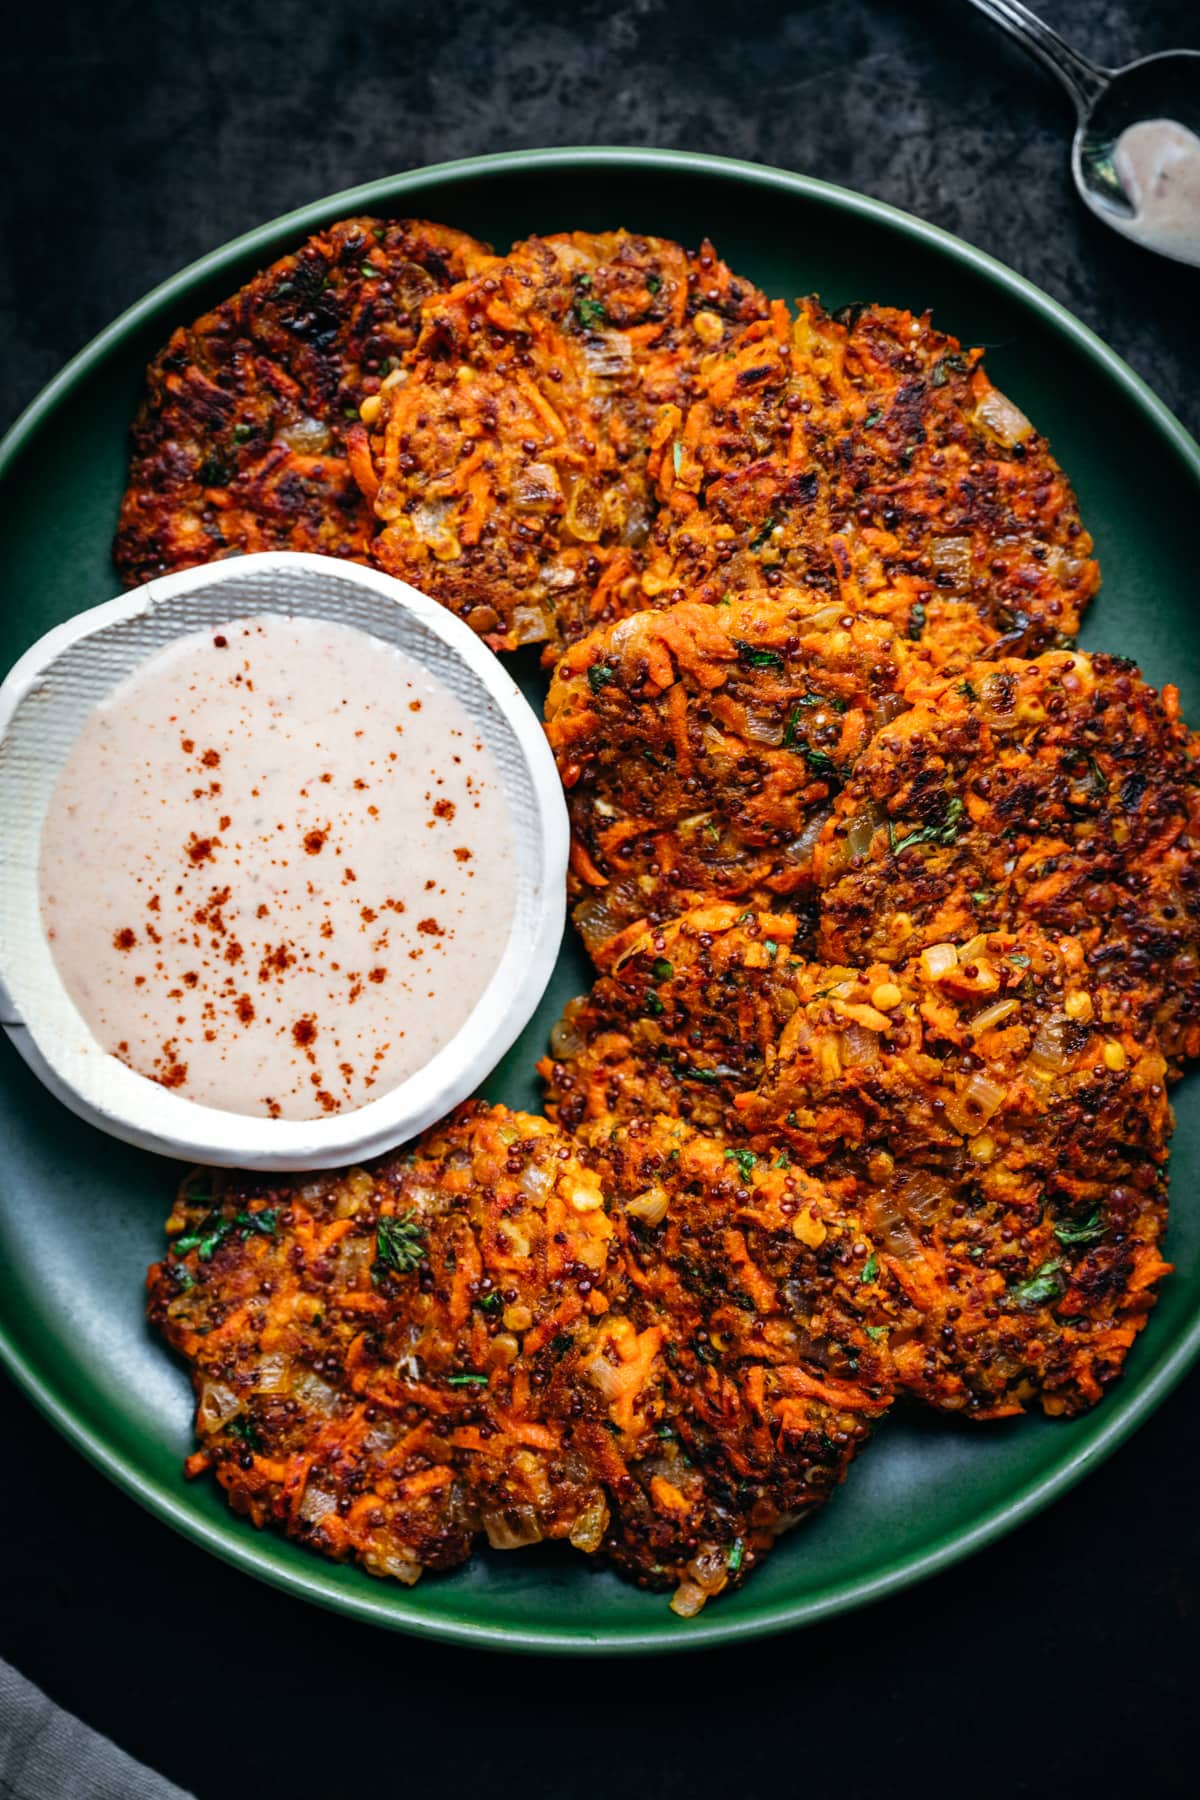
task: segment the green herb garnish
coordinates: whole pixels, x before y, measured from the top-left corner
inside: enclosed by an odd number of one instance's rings
[[[811,771],[816,775],[836,778],[840,775],[837,766],[832,759],[825,751],[805,746],[802,751]]]
[[[673,964],[667,959],[660,957],[655,959],[651,971],[655,981],[662,981],[670,979],[673,975]]]
[[[377,1221],[376,1240],[376,1266],[400,1274],[410,1273],[417,1268],[426,1255],[425,1233],[412,1210],[404,1214],[382,1217]]]
[[[1067,1220],[1054,1226],[1054,1235],[1063,1246],[1079,1246],[1097,1241],[1105,1236],[1108,1228],[1102,1216],[1101,1209],[1097,1206],[1085,1220]]]
[[[1023,1309],[1035,1307],[1057,1299],[1062,1291],[1058,1275],[1063,1266],[1061,1260],[1053,1259],[1046,1262],[1027,1280],[1010,1287],[1008,1297],[1013,1304]]]
[[[860,1273],[860,1283],[873,1282],[878,1276],[878,1262],[876,1254],[873,1250]]]
[[[934,843],[948,846],[955,842],[965,810],[964,802],[958,796],[953,796],[948,800],[945,819],[939,825],[927,825],[914,830],[897,841],[893,823],[888,821],[889,848],[893,855],[898,855],[909,847],[925,843]]]
[[[475,1372],[467,1372],[446,1377],[446,1384],[455,1387],[474,1385],[487,1385],[489,1378],[486,1374]]]
[[[744,1559],[745,1549],[744,1540],[740,1537],[735,1539],[729,1550],[727,1557],[727,1567],[731,1574],[736,1574],[740,1569]]]
[[[673,445],[673,464],[675,476],[679,476],[683,455],[683,445],[680,440],[676,440]]]
[[[580,324],[586,329],[593,329],[601,327],[607,323],[607,316],[604,306],[599,301],[588,295],[582,294],[576,298],[576,311]]]
[[[743,1179],[748,1182],[757,1162],[757,1157],[754,1152],[744,1149],[728,1149],[724,1152],[725,1160],[732,1160],[737,1163]]]
[[[757,647],[742,640],[734,639],[734,643],[740,658],[752,667],[783,668],[785,658],[778,652],[770,649]]]
[[[602,688],[615,680],[615,670],[609,665],[602,662],[592,664],[588,669],[587,677],[590,689],[594,693],[598,693]]]
[[[919,639],[925,627],[927,614],[925,605],[920,601],[915,601],[911,607],[907,632],[907,637],[911,640]]]

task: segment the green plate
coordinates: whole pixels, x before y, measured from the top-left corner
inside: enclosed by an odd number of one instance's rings
[[[744,1638],[823,1617],[905,1585],[994,1539],[1075,1482],[1126,1438],[1179,1379],[1200,1352],[1200,1210],[1192,1203],[1200,1164],[1200,1083],[1178,1089],[1170,1253],[1177,1267],[1118,1387],[1091,1415],[1070,1424],[1035,1418],[976,1428],[914,1415],[890,1421],[827,1511],[786,1540],[746,1587],[684,1623],[659,1596],[643,1594],[555,1546],[511,1556],[480,1554],[461,1572],[404,1589],[319,1559],[230,1515],[211,1481],[185,1485],[180,1465],[190,1446],[190,1384],[142,1321],[142,1272],[157,1255],[177,1168],[96,1134],[52,1102],[7,1044],[0,1046],[0,1352],[29,1395],[79,1448],[143,1504],[234,1565],[346,1614],[422,1635],[506,1648],[601,1652],[681,1649]],[[49,626],[117,591],[108,551],[124,475],[125,431],[138,399],[145,362],[170,333],[323,223],[359,211],[427,215],[503,245],[528,232],[623,226],[694,242],[709,234],[733,266],[778,296],[818,291],[829,305],[870,298],[935,313],[938,324],[989,349],[990,373],[1047,434],[1075,483],[1104,568],[1105,589],[1089,615],[1084,643],[1134,656],[1153,682],[1177,681],[1188,716],[1200,722],[1200,615],[1194,605],[1194,521],[1200,509],[1200,450],[1126,365],[1058,305],[1010,271],[942,232],[874,201],[790,174],[696,155],[599,148],[500,155],[423,170],[337,195],[252,232],[173,278],[119,319],[61,373],[0,445],[0,539],[5,551],[0,663],[6,665]],[[486,1087],[491,1098],[537,1107],[532,1067],[564,999],[587,984],[583,958],[570,943],[531,1028]]]

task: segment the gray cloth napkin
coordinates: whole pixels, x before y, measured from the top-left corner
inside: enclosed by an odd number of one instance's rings
[[[0,1800],[192,1800],[191,1796],[134,1759],[60,1707],[0,1659]]]

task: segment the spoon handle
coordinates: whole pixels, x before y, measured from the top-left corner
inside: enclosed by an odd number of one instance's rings
[[[1112,72],[1094,64],[1071,47],[1061,37],[1019,0],[969,0],[974,6],[1018,41],[1023,48],[1059,79],[1070,95],[1081,120],[1086,116],[1108,83]]]

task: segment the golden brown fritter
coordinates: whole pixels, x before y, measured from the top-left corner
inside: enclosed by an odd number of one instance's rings
[[[792,325],[782,307],[746,333],[732,356],[707,366],[703,394],[691,410],[660,421],[652,467],[664,503],[643,585],[661,603],[790,585],[826,592],[849,610],[874,612],[925,644],[943,663],[961,661],[996,643],[1030,653],[1072,637],[1100,577],[1069,484],[1029,422],[988,380],[980,353],[933,329],[928,318],[881,306],[847,307],[832,317],[808,299]]]
[[[777,1534],[835,1485],[873,1417],[888,1404],[883,1357],[845,1306],[833,1306],[837,1266],[850,1266],[819,1221],[826,1203],[816,1183],[782,1166],[761,1171],[672,1121],[628,1144],[618,1132],[586,1152],[547,1121],[476,1104],[374,1168],[270,1183],[241,1175],[183,1191],[170,1221],[171,1254],[149,1272],[150,1316],[192,1366],[201,1447],[189,1469],[213,1468],[235,1509],[324,1553],[406,1581],[462,1562],[480,1534],[502,1550],[553,1537],[608,1556],[643,1585],[681,1587],[676,1606],[686,1612],[752,1567]],[[787,1308],[745,1250],[758,1237],[763,1270],[788,1289]],[[723,1269],[707,1267],[705,1245],[720,1241]],[[661,1227],[667,1189],[675,1217]]]
[[[168,1225],[171,1254],[149,1273],[150,1317],[189,1362],[197,1392],[198,1468],[211,1465],[235,1509],[328,1554],[412,1582],[423,1567],[446,1568],[462,1561],[481,1532],[499,1548],[563,1535],[596,1549],[607,1516],[600,1483],[568,1441],[576,1413],[604,1415],[599,1395],[578,1373],[614,1255],[613,1233],[596,1178],[547,1120],[476,1106],[371,1169],[274,1182],[234,1175],[192,1198],[186,1186]]]
[[[799,601],[758,596],[717,606],[684,603],[617,622],[569,649],[556,670],[547,702],[547,731],[566,790],[573,831],[570,885],[576,920],[591,954],[604,963],[620,950],[622,933],[640,921],[657,922],[702,901],[742,899],[755,908],[803,890],[810,878],[812,840],[846,772],[896,702],[896,645],[886,625],[827,607],[809,613]]]
[[[623,1328],[659,1345],[635,1409],[658,1442],[629,1469],[629,1481],[621,1485],[606,1549],[642,1585],[681,1582],[672,1605],[686,1616],[760,1560],[780,1533],[829,1496],[890,1399],[887,1357],[859,1319],[854,1299],[869,1248],[848,1210],[781,1153],[768,1160],[696,1132],[678,1120],[659,1118],[618,1126],[606,1122],[586,1128],[584,1142],[613,1198],[631,1289]]]
[[[584,996],[570,1002],[551,1037],[551,1053],[538,1067],[547,1084],[546,1111],[571,1132],[602,1118],[627,1121],[659,1114],[681,1117],[702,1130],[741,1134],[741,1116],[732,1105],[736,1095],[757,1085],[776,1040],[795,1006],[793,970],[806,938],[795,915],[747,911],[741,904],[713,904],[642,932]]]
[[[133,427],[133,458],[114,548],[117,569],[128,585],[231,554],[263,550],[302,550],[367,561],[378,524],[350,469],[348,436],[359,423],[359,406],[413,347],[421,302],[486,261],[486,248],[460,232],[417,221],[390,222],[361,217],[332,225],[280,260],[190,327],[177,330],[148,370],[146,396]]]
[[[1094,1403],[1117,1373],[1155,1298],[1154,1286],[1168,1268],[1158,1250],[1166,1219],[1166,1158],[1171,1125],[1164,1060],[1154,1040],[1102,1023],[1106,1008],[1077,941],[1026,928],[931,946],[898,969],[880,963],[858,970],[817,965],[795,972],[797,1004],[760,1089],[739,1101],[754,1143],[771,1150],[781,1142],[834,1187],[845,1177],[875,1247],[859,1286],[865,1315],[889,1350],[900,1387],[937,1407],[989,1418],[1016,1412],[1038,1399],[1049,1413],[1074,1413]]]
[[[830,961],[900,960],[925,944],[1027,919],[1080,938],[1111,1014],[1114,1007],[1139,1035],[1156,1028],[1169,1058],[1200,1052],[1200,740],[1179,721],[1176,689],[1157,694],[1124,658],[1055,651],[1029,663],[1013,659],[972,665],[951,679],[910,686],[912,708],[883,727],[856,763],[816,846],[813,866],[821,894],[820,954]]]
[[[703,360],[723,354],[748,322],[765,314],[766,303],[756,289],[732,275],[707,243],[695,256],[666,240],[615,232],[527,239],[425,308],[418,352],[410,365],[385,381],[378,405],[368,404],[373,470],[365,482],[383,526],[374,549],[381,566],[438,598],[501,650],[523,643],[572,641],[606,618],[621,616],[642,603],[637,572],[653,509],[646,470],[653,422],[663,404],[687,404]]]

